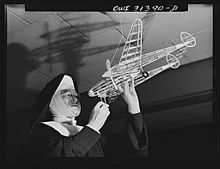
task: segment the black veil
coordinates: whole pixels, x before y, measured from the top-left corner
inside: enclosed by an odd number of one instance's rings
[[[44,121],[50,121],[52,120],[52,116],[50,112],[49,111],[49,105],[53,95],[55,92],[57,88],[62,80],[65,74],[71,77],[73,81],[75,88],[75,89],[78,94],[78,89],[76,81],[71,75],[66,73],[62,73],[57,76],[48,83],[46,85],[43,89],[38,96],[35,106],[36,113],[40,113],[39,114],[36,119],[33,126],[32,127],[30,132],[31,132],[37,123]]]

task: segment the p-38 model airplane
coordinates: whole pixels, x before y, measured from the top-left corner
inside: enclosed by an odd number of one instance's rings
[[[91,97],[95,97],[95,96],[99,97],[103,101],[109,103],[113,102],[120,94],[119,89],[118,91],[118,86],[122,86],[124,82],[131,83],[131,78],[134,78],[134,87],[142,83],[161,72],[169,68],[177,69],[180,65],[180,59],[186,51],[186,47],[194,47],[196,44],[196,40],[193,36],[186,32],[180,32],[180,38],[182,43],[154,51],[146,54],[142,54],[142,39],[143,25],[141,19],[137,19],[133,21],[133,22],[128,36],[125,43],[119,63],[111,67],[111,64],[109,60],[106,61],[106,66],[107,70],[102,76],[104,79],[91,88],[87,94]],[[165,57],[167,64],[157,68],[148,71],[144,71],[143,67],[162,58]],[[174,55],[175,51],[179,51],[179,53]]]

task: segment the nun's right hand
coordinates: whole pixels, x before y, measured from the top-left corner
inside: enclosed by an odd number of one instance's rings
[[[87,126],[88,126],[96,130],[97,131],[99,131],[102,127],[110,114],[109,107],[109,105],[105,103],[100,101],[96,105],[93,109],[90,115],[89,122]]]

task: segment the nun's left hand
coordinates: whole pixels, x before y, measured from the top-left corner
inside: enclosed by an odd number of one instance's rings
[[[123,98],[127,104],[128,106],[128,112],[132,114],[140,113],[139,99],[138,98],[136,91],[134,87],[134,80],[133,77],[129,86],[129,83],[127,82],[126,81],[122,88],[119,85],[119,90]]]

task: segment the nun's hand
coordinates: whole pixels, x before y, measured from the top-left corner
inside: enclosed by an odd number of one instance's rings
[[[107,119],[107,118],[110,114],[109,107],[109,105],[105,103],[100,101],[96,105],[93,109],[90,115],[88,126],[89,126],[97,131],[99,131],[102,127]]]
[[[119,90],[121,94],[121,95],[127,104],[128,106],[128,112],[132,114],[140,113],[139,99],[138,98],[136,91],[134,87],[134,79],[132,78],[130,86],[127,81],[121,88],[119,85]]]

